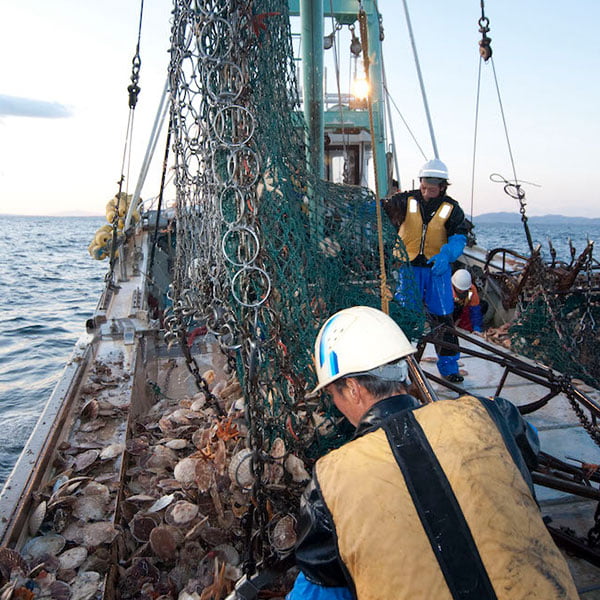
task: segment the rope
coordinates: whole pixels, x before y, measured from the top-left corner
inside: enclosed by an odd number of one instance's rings
[[[121,175],[118,182],[117,202],[115,208],[115,213],[112,224],[112,240],[110,252],[109,269],[106,277],[107,281],[112,280],[116,258],[117,244],[117,226],[119,218],[120,205],[123,200],[123,183],[126,182],[125,194],[127,194],[131,159],[135,109],[140,89],[138,84],[141,65],[140,51],[140,47],[143,13],[143,0],[141,0],[136,48],[132,63],[131,84],[127,87],[128,95],[128,101],[129,111],[121,167]]]
[[[413,52],[418,77],[423,100],[425,110],[429,128],[431,140],[435,158],[439,160],[439,155],[429,107],[421,70],[413,32],[406,0],[403,0],[403,4]]]
[[[389,314],[389,304],[385,263],[383,237],[383,229],[381,203],[381,199],[379,187],[378,166],[375,153],[373,153],[373,160],[375,180],[376,211],[378,235],[380,274],[380,282],[381,308],[384,313]],[[365,75],[368,85],[370,80],[369,73],[369,65],[370,65],[368,44],[367,21],[367,17],[365,11],[361,8],[359,14],[360,31],[363,56],[363,62],[365,71]],[[373,112],[371,97],[369,93],[368,100],[369,118],[372,148],[375,148],[375,142]]]
[[[478,127],[481,82],[481,67],[482,61],[481,58],[479,62],[478,77],[476,99],[475,123],[474,130],[472,164],[471,185],[470,214],[471,221],[473,221],[474,203],[475,170]]]
[[[387,88],[384,83],[384,89],[386,93],[386,96],[390,101],[403,123],[418,149],[424,159],[427,160],[427,156],[407,122],[389,92]]]

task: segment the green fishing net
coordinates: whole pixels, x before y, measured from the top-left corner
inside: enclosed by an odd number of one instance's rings
[[[600,321],[600,307],[597,301],[597,293],[593,291],[592,258],[591,252],[586,262],[587,268],[582,270],[579,277],[569,286],[563,285],[561,290],[561,282],[554,269],[550,268],[539,259],[534,264],[532,276],[522,294],[516,317],[509,330],[512,349],[525,356],[535,359],[569,377],[580,379],[594,387],[600,387],[600,362],[597,358],[597,349],[600,337],[597,325]]]
[[[262,471],[261,461],[278,438],[310,468],[316,458],[346,440],[351,432],[327,398],[306,399],[307,392],[317,384],[311,357],[317,332],[326,319],[340,309],[356,305],[381,306],[381,273],[375,200],[369,189],[325,182],[307,168],[306,132],[299,99],[287,1],[280,0],[191,2],[176,0],[173,16],[170,74],[172,147],[175,155],[175,185],[177,192],[177,242],[173,277],[165,319],[166,336],[181,335],[203,325],[216,336],[237,372],[244,391],[250,445],[256,450],[254,468]],[[282,510],[283,497],[293,512],[301,486],[289,482],[284,492],[263,486],[254,490],[255,524],[263,523],[270,506]],[[387,287],[392,294],[395,288],[394,274],[408,259],[390,222],[384,217],[381,229]],[[424,328],[424,313],[421,304],[402,308],[391,301],[390,313],[410,338],[417,339]]]

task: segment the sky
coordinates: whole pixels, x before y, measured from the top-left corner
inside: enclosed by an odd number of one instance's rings
[[[2,0],[0,10],[0,213],[23,214],[104,213],[105,204],[115,193],[122,169],[128,115],[127,94],[138,31],[140,0],[52,0]],[[600,218],[600,187],[592,182],[600,159],[600,49],[592,24],[600,21],[599,0],[486,0],[485,11],[490,23],[494,64],[517,177],[523,183],[529,215],[559,214]],[[498,173],[508,180],[514,177],[490,63],[483,63],[474,172],[474,132],[479,55],[478,51],[480,0],[407,0],[440,158],[448,165],[452,185],[449,192],[469,214],[519,210],[518,202],[503,193],[503,185],[489,181],[491,173]],[[133,192],[166,77],[171,5],[168,0],[145,0],[141,44],[140,94],[135,116],[130,169],[125,174],[127,191]],[[383,46],[388,90],[428,159],[434,157],[401,0],[379,0],[385,35]],[[409,188],[424,160],[396,109],[392,109],[401,185]],[[159,188],[161,156],[157,156],[142,197],[154,196]]]

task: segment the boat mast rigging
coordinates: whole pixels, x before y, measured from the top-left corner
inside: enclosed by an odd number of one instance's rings
[[[127,88],[129,112],[121,166],[121,173],[118,183],[118,190],[116,197],[114,215],[112,219],[112,241],[110,245],[109,268],[107,275],[107,281],[112,281],[117,254],[117,244],[119,229],[119,220],[126,216],[128,212],[127,197],[127,191],[123,192],[123,184],[128,178],[130,165],[135,111],[140,91],[139,80],[141,65],[140,47],[144,6],[144,0],[140,0],[140,11],[138,27],[138,33],[135,52],[132,62],[131,82]],[[121,230],[126,222],[122,221]],[[124,174],[127,170],[127,178]],[[122,267],[125,262],[121,261]]]
[[[474,180],[475,169],[480,98],[482,64],[489,62],[492,68],[496,92],[507,145],[508,152],[513,174],[513,182],[506,181],[502,176],[494,174],[489,177],[493,181],[498,181],[493,177],[499,177],[505,184],[504,189],[507,194],[519,201],[519,209],[530,253],[534,253],[534,246],[527,220],[526,211],[525,193],[517,177],[516,168],[500,91],[495,65],[492,56],[491,39],[488,35],[490,20],[486,17],[484,0],[480,0],[481,16],[478,20],[479,32],[483,35],[478,43],[480,57],[478,75],[474,132],[471,192],[471,220],[473,216]]]

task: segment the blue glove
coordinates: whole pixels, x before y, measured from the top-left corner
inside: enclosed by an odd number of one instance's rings
[[[447,243],[443,245],[439,252],[445,252],[447,256],[450,263],[455,262],[462,254],[467,241],[466,235],[461,234],[454,234],[448,238]]]
[[[450,268],[449,260],[445,252],[440,252],[428,260],[428,264],[434,263],[431,271],[433,276],[441,276],[448,272]]]
[[[433,263],[432,271],[432,275],[437,276],[442,276],[448,271],[452,262],[456,261],[463,251],[466,244],[466,236],[462,234],[456,234],[449,237],[447,243],[440,248],[440,252],[428,260],[428,264]]]

